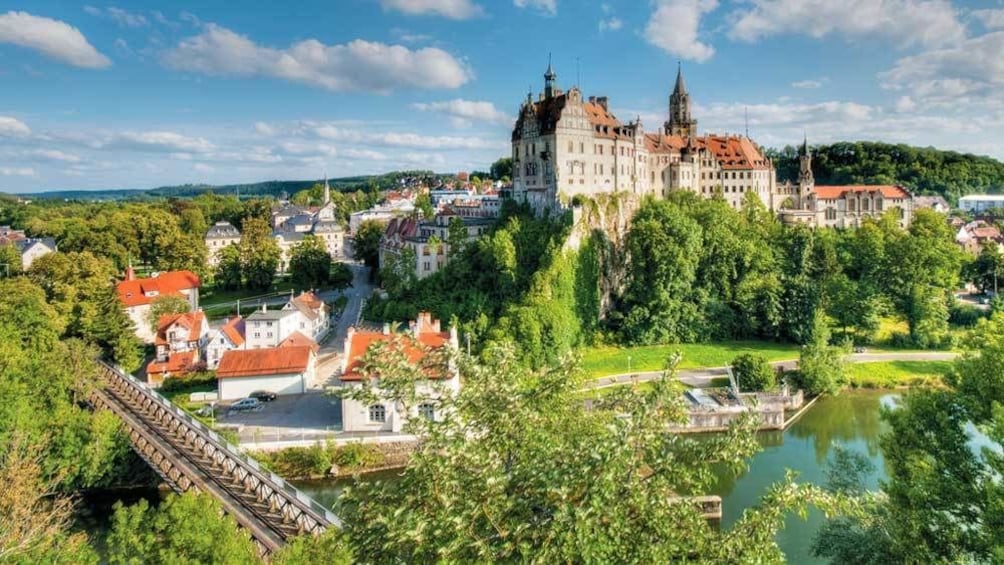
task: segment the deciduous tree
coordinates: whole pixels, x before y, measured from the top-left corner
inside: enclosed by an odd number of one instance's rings
[[[292,248],[290,253],[289,270],[293,282],[300,287],[321,288],[328,284],[331,270],[331,257],[322,240],[312,235],[306,235],[303,240]]]

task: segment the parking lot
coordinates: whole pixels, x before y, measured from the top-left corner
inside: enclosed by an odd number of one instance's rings
[[[266,428],[277,433],[296,432],[306,429],[317,431],[332,431],[341,430],[341,403],[337,398],[318,392],[312,392],[308,394],[280,396],[272,402],[263,402],[260,409],[253,411],[237,412],[227,415],[227,407],[221,407],[217,420],[219,424],[230,425],[239,425],[260,428]]]

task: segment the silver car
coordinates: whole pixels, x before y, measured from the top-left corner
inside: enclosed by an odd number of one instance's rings
[[[260,401],[255,398],[244,398],[233,403],[228,409],[228,413],[236,412],[253,411],[259,410],[262,406]]]

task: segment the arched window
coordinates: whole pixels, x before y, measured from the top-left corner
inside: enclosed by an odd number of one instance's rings
[[[381,423],[386,422],[386,408],[381,404],[376,404],[369,407],[369,420],[372,422],[379,422]]]
[[[429,403],[424,403],[419,405],[418,409],[419,415],[427,420],[431,421],[435,421],[435,409],[433,404]]]

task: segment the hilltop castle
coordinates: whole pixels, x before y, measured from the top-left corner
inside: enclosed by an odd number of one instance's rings
[[[698,134],[697,120],[691,115],[691,99],[680,67],[668,105],[668,119],[659,130],[646,134],[640,118],[623,124],[610,111],[607,96],[583,98],[578,86],[563,92],[557,85],[557,76],[550,63],[544,75],[544,89],[535,101],[530,93],[522,105],[512,133],[513,197],[539,210],[559,208],[575,196],[617,192],[665,197],[673,190],[687,190],[709,197],[719,193],[733,208],[739,208],[747,194],[752,193],[786,222],[835,227],[854,227],[865,217],[881,215],[886,209],[896,207],[902,224],[907,226],[913,214],[912,195],[900,186],[815,186],[807,141],[800,148],[800,174],[796,183],[778,184],[773,164],[750,138],[737,135]]]

